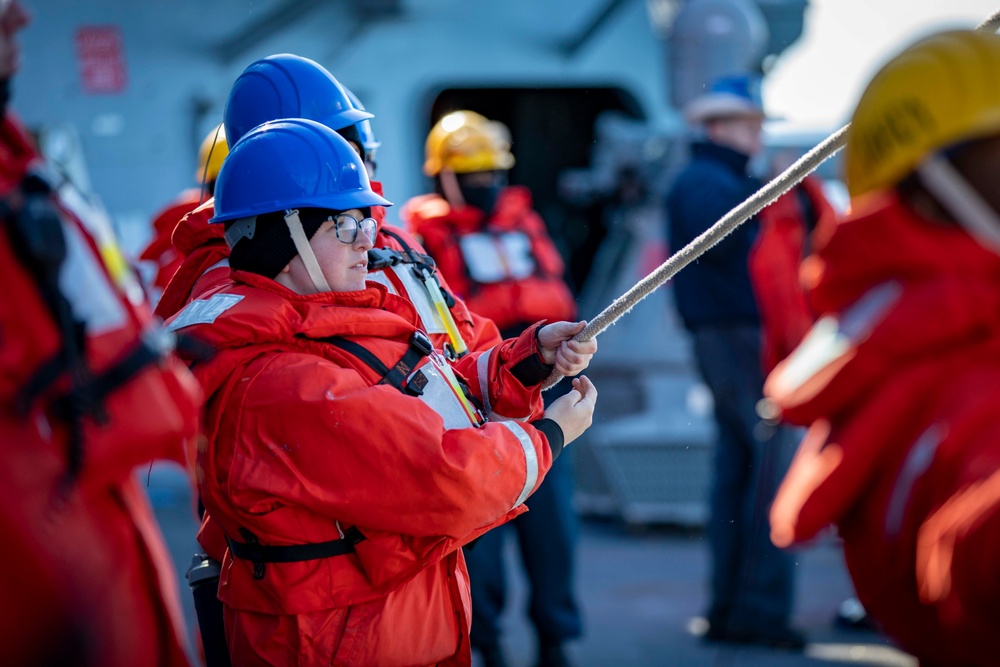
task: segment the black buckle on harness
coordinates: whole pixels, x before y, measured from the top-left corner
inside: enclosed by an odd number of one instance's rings
[[[368,250],[368,270],[373,271],[382,270],[388,267],[396,265],[403,261],[403,255],[397,251],[387,248],[373,248]]]
[[[433,353],[433,345],[425,333],[418,330],[412,334],[407,351],[394,367],[384,374],[379,384],[389,384],[413,396],[420,396],[423,392],[423,386],[427,383],[414,383],[408,382],[408,378],[421,360]]]
[[[415,382],[409,378],[413,370],[423,358],[433,353],[433,346],[429,338],[423,331],[417,330],[411,336],[406,354],[391,368],[387,367],[378,357],[359,343],[337,336],[313,340],[317,340],[331,344],[355,356],[377,373],[381,379],[375,384],[388,384],[415,397],[421,395],[426,382]]]
[[[243,543],[233,541],[227,537],[226,540],[233,557],[253,562],[255,580],[263,579],[265,572],[265,563],[292,563],[345,555],[355,552],[355,545],[367,539],[356,527],[352,527],[343,532],[343,537],[340,539],[317,543],[293,545],[262,545],[254,534],[245,528],[239,528],[240,535],[244,539]]]

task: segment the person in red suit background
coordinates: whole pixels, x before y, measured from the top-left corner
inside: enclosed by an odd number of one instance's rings
[[[200,185],[185,190],[158,212],[154,216],[152,224],[153,230],[153,238],[139,256],[138,260],[154,263],[156,270],[152,285],[158,297],[182,264],[184,257],[176,251],[172,243],[172,235],[179,222],[186,214],[200,206],[204,201],[214,195],[215,182],[228,151],[224,125],[219,125],[207,134],[199,148],[198,167],[195,176]]]
[[[816,176],[809,176],[759,214],[760,228],[749,255],[750,277],[762,324],[762,357],[765,373],[769,372],[795,349],[815,322],[815,314],[809,304],[799,276],[799,268],[802,262],[811,252],[811,236],[821,220],[831,218],[835,212],[823,192],[822,183]]]
[[[853,211],[817,238],[815,254],[802,266],[811,302],[821,317],[794,353],[770,374],[764,391],[786,421],[810,427],[771,509],[772,541],[782,548],[811,539],[830,524],[838,527],[858,598],[884,631],[927,666],[994,666],[1000,649],[1000,578],[995,567],[1000,554],[1000,419],[1000,197],[995,178],[1000,171],[1000,90],[995,81],[1000,62],[1000,36],[957,30],[931,36],[902,51],[875,75],[858,103],[847,139],[844,168]]]
[[[574,298],[563,279],[564,264],[539,215],[533,210],[531,194],[527,187],[507,186],[507,172],[514,164],[507,127],[471,111],[457,111],[440,118],[427,137],[424,173],[434,178],[436,191],[408,201],[401,215],[435,261],[442,276],[472,312],[493,320],[505,338],[515,337],[539,319],[572,321],[577,314]],[[569,663],[562,644],[582,634],[582,622],[573,587],[574,557],[577,526],[571,505],[572,477],[569,460],[557,461],[542,486],[531,499],[529,512],[513,521],[531,590],[530,616],[538,636],[538,665],[549,667]],[[472,643],[489,667],[506,664],[500,644],[499,619],[506,599],[502,557],[504,532],[495,529],[482,537],[466,553],[472,588],[473,610]],[[557,389],[546,393],[546,401],[560,395]]]

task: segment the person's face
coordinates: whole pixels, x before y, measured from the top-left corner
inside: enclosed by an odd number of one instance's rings
[[[730,148],[748,156],[755,156],[762,148],[762,128],[763,118],[759,116],[737,116],[717,119],[710,122],[707,127],[708,136],[713,142]]]
[[[0,80],[11,78],[19,69],[20,61],[20,49],[16,39],[17,33],[30,23],[30,16],[18,0],[0,0]]]
[[[350,235],[344,231],[345,224],[351,226],[352,222],[343,218],[344,213],[360,223],[365,217],[360,209],[352,209],[336,216],[331,220],[324,222],[310,240],[310,244],[331,291],[342,292],[363,290],[368,272],[367,267],[368,262],[367,251],[373,247],[373,239],[359,228],[356,239],[350,243],[345,243],[338,238],[338,225],[341,230],[341,237],[346,238]],[[282,282],[291,289],[300,294],[311,294],[317,291],[300,256],[296,256],[283,271],[285,278]],[[374,225],[369,232],[374,236]]]

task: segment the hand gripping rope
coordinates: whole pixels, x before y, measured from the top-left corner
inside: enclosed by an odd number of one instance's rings
[[[718,243],[735,229],[776,200],[844,146],[849,124],[839,129],[807,153],[749,198],[733,209],[704,232],[670,257],[662,264],[588,322],[584,329],[573,337],[578,341],[588,341],[596,337],[616,322],[647,296],[671,278],[682,269]],[[1000,25],[1000,9],[976,28],[980,32],[995,32]],[[553,386],[564,376],[554,371],[543,384],[544,390]]]

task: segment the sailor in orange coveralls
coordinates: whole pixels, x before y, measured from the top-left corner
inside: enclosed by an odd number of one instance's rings
[[[539,383],[553,370],[558,346],[539,325],[490,353],[470,353],[452,362],[432,349],[413,304],[365,278],[376,225],[367,208],[389,203],[371,190],[363,162],[347,141],[324,125],[300,118],[265,123],[235,144],[219,176],[214,222],[225,222],[233,281],[201,295],[171,319],[171,328],[191,332],[219,349],[217,357],[194,368],[209,398],[206,419],[208,443],[199,456],[201,498],[228,541],[219,593],[225,607],[227,640],[233,665],[470,665],[468,581],[460,546],[523,511],[522,501],[535,489],[561,449],[589,426],[597,391],[584,377],[575,381],[573,391],[541,414]],[[529,420],[489,422],[482,416],[483,386],[498,400],[496,411],[527,416]]]
[[[838,526],[859,599],[886,632],[925,666],[996,666],[1000,649],[1000,395],[1000,91],[1000,36],[969,32],[946,32],[921,40],[888,63],[872,80],[855,110],[846,148],[846,177],[854,211],[834,226],[803,267],[812,302],[822,316],[801,346],[768,377],[766,392],[788,422],[812,425],[771,509],[772,539],[781,547],[810,539],[830,523]]]
[[[404,208],[402,216],[436,262],[440,272],[472,312],[492,319],[504,337],[515,337],[540,318],[571,319],[576,315],[576,303],[563,278],[564,264],[539,215],[532,209],[531,194],[526,187],[506,187],[506,173],[514,164],[507,127],[470,111],[456,111],[441,118],[427,135],[424,174],[434,177],[438,192],[414,198]],[[571,505],[572,473],[567,458],[553,467],[543,487],[530,499],[530,512],[513,523],[531,588],[530,617],[538,637],[538,666],[561,667],[569,663],[562,644],[582,634],[582,619],[573,588],[576,517]],[[486,667],[501,667],[506,663],[501,649],[499,620],[506,600],[502,531],[493,531],[466,553],[472,583],[474,606],[472,645],[482,654]]]
[[[153,238],[139,256],[139,260],[153,262],[158,269],[152,283],[158,294],[162,292],[181,265],[183,258],[174,248],[171,239],[178,222],[188,213],[203,203],[207,197],[213,197],[215,182],[222,164],[228,152],[224,128],[220,124],[206,135],[199,150],[198,167],[195,176],[201,186],[185,190],[156,214],[152,222]]]
[[[172,355],[169,337],[154,325],[139,284],[118,250],[109,220],[87,205],[85,198],[70,185],[50,178],[21,124],[5,109],[0,131],[0,271],[5,296],[0,301],[0,519],[4,547],[0,552],[1,662],[12,665],[186,666],[184,631],[173,568],[144,493],[133,478],[133,468],[156,459],[184,460],[184,441],[196,433],[199,392],[192,376]],[[0,79],[4,94],[18,62],[15,35],[30,19],[17,0],[0,2]]]

